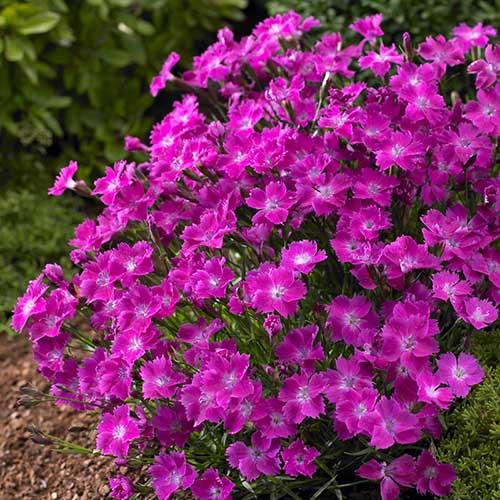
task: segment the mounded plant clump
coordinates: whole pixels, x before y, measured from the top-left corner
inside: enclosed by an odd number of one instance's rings
[[[312,43],[306,34],[319,23],[292,12],[266,20],[238,43],[227,28],[219,32],[218,39],[181,77],[174,76],[178,54],[172,53],[150,85],[153,96],[171,84],[186,94],[151,132],[149,144],[128,136],[125,149],[144,153],[144,163],[116,162],[91,189],[74,178],[77,168],[75,161],[63,169],[49,193],[60,196],[67,188],[98,197],[105,208],[95,221],[89,219],[76,228],[71,258],[78,271],[66,277],[58,266],[47,266],[15,306],[13,328],[28,331],[41,372],[53,384],[49,396],[30,391],[25,403],[49,399],[100,415],[95,452],[113,456],[132,473],[111,478],[112,497],[123,500],[154,492],[160,500],[176,495],[205,499],[250,498],[332,498],[366,493],[379,482],[383,499],[396,499],[403,487],[444,497],[456,476],[453,466],[437,461],[434,442],[440,438],[447,410],[485,377],[481,366],[467,350],[470,336],[497,321],[500,285],[498,145],[500,93],[496,82],[500,49],[487,43],[496,30],[490,27],[459,25],[450,40],[438,35],[414,47],[406,33],[402,51],[382,43],[381,15],[358,20],[350,27],[359,34],[359,44],[343,47],[341,35],[333,32]],[[446,82],[459,67],[470,74],[474,96],[450,95]],[[37,432],[36,440],[69,450],[92,452]],[[134,469],[143,470],[143,477],[133,484]]]

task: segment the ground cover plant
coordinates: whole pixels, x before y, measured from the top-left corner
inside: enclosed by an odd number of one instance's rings
[[[27,329],[41,373],[53,384],[49,395],[26,389],[25,404],[50,400],[99,415],[95,452],[35,431],[34,440],[66,450],[115,456],[117,466],[145,472],[137,482],[120,473],[110,479],[112,497],[123,500],[153,493],[161,500],[189,495],[199,499],[254,498],[350,498],[379,484],[382,499],[397,499],[401,489],[446,496],[456,476],[453,466],[436,460],[435,443],[441,436],[449,408],[485,377],[483,369],[467,348],[475,331],[490,328],[497,321],[500,285],[498,148],[500,93],[497,78],[500,49],[487,43],[496,33],[492,27],[459,25],[449,40],[441,35],[414,46],[406,33],[400,49],[382,44],[381,15],[357,20],[350,28],[360,36],[357,44],[344,46],[339,33],[329,33],[312,43],[306,34],[319,23],[292,12],[260,22],[251,35],[237,42],[229,29],[220,30],[217,41],[180,78],[174,75],[179,56],[172,52],[150,86],[154,96],[170,85],[186,93],[153,129],[147,144],[128,135],[125,149],[144,154],[142,163],[117,162],[90,188],[78,178],[76,161],[63,168],[48,194],[59,196],[67,189],[101,200],[102,214],[77,226],[70,256],[78,271],[69,277],[57,266],[47,266],[19,300],[11,323],[18,332]],[[450,93],[448,83],[457,67],[464,69],[472,93]]]

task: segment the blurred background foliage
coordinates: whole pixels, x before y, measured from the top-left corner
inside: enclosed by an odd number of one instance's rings
[[[176,50],[187,62],[201,47],[209,35],[228,22],[242,20],[247,0],[39,0],[18,1],[0,0],[0,146],[2,153],[0,172],[5,183],[33,182],[33,162],[39,176],[47,172],[52,174],[56,166],[75,158],[81,163],[84,175],[90,176],[95,165],[118,160],[123,153],[123,139],[126,134],[145,136],[153,122],[147,111],[153,102],[148,90],[149,81],[158,70],[169,51]]]

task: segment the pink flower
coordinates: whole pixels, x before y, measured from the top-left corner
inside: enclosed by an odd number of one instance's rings
[[[296,374],[285,380],[277,398],[285,403],[283,410],[285,417],[294,423],[300,423],[307,417],[317,418],[319,415],[324,414],[325,408],[322,396],[325,386],[324,378],[321,374],[316,373],[310,377],[305,374]]]
[[[168,500],[178,489],[186,490],[193,485],[197,475],[196,471],[191,465],[187,463],[183,452],[177,452],[173,451],[167,455],[162,453],[154,457],[154,464],[149,467],[148,472],[152,480],[152,486],[159,500]]]
[[[111,488],[111,492],[109,493],[109,497],[118,500],[129,500],[134,492],[134,487],[132,481],[128,478],[121,474],[109,478],[109,483]]]
[[[453,398],[453,394],[451,389],[447,387],[441,387],[443,380],[438,376],[425,371],[422,373],[418,374],[416,379],[418,387],[418,399],[423,402],[432,403],[443,409],[448,409]]]
[[[277,346],[275,350],[278,360],[282,363],[295,363],[302,367],[304,366],[314,370],[314,363],[317,359],[319,361],[324,359],[324,353],[320,343],[313,345],[318,331],[318,326],[314,325],[309,325],[305,327],[291,330],[285,337],[282,343]]]
[[[324,250],[317,250],[317,246],[316,242],[305,240],[291,243],[287,248],[282,251],[281,266],[297,270],[304,274],[310,273],[314,268],[316,263],[326,260],[326,254]]]
[[[408,444],[417,442],[421,436],[421,430],[418,424],[418,418],[413,414],[406,410],[396,401],[392,399],[390,400],[383,396],[376,405],[374,410],[366,416],[360,424],[363,431],[367,432],[371,439],[369,444],[379,449],[387,449],[395,443]]]
[[[411,486],[415,481],[415,462],[414,458],[406,454],[395,459],[389,464],[372,459],[357,469],[357,473],[360,477],[372,480],[381,480],[380,489],[381,487],[381,500],[395,500],[399,496],[400,490],[399,486]]]
[[[422,58],[451,66],[463,63],[463,52],[460,46],[451,40],[447,41],[444,36],[438,35],[434,38],[428,36],[425,41],[420,44],[418,48],[418,53]]]
[[[406,132],[392,132],[390,139],[383,143],[383,147],[376,152],[376,163],[380,168],[383,171],[394,165],[398,165],[401,169],[410,171],[416,167],[418,160],[421,160],[424,152],[424,146],[416,141],[410,133]]]
[[[150,84],[150,91],[152,96],[156,97],[159,91],[165,88],[166,82],[171,80],[175,78],[171,72],[171,70],[180,59],[180,56],[175,52],[171,52],[165,61],[162,67],[160,74],[153,78]]]
[[[340,439],[348,439],[361,432],[363,424],[362,423],[366,416],[372,412],[379,395],[378,391],[369,388],[365,388],[358,392],[354,390],[342,391],[342,395],[329,400],[336,401],[334,417],[336,425],[339,421],[345,426],[346,432]]]
[[[498,317],[498,310],[489,300],[482,300],[476,297],[464,299],[463,303],[464,311],[460,314],[463,319],[473,325],[477,329],[481,329],[494,322]]]
[[[467,296],[472,292],[471,286],[465,281],[461,280],[458,274],[446,271],[437,273],[432,276],[433,288],[433,297],[445,300],[450,300],[452,301],[458,297]]]
[[[343,340],[348,344],[359,346],[364,344],[370,340],[376,329],[379,321],[375,312],[371,311],[371,303],[367,298],[360,295],[355,295],[351,298],[342,295],[335,298],[330,306],[327,306],[328,314],[326,325],[331,332],[333,341]]]
[[[182,384],[187,378],[181,373],[177,372],[172,369],[172,364],[170,359],[163,356],[146,362],[140,369],[141,377],[143,381],[143,394],[146,399],[172,398],[176,391],[178,385]]]
[[[253,222],[258,223],[266,220],[276,225],[281,224],[286,221],[289,211],[287,210],[295,204],[295,197],[287,192],[286,186],[280,182],[270,182],[264,190],[256,188],[251,190],[246,202],[248,206],[259,210],[253,217]]]
[[[278,439],[270,439],[263,436],[258,432],[253,432],[251,439],[251,446],[246,445],[240,441],[235,442],[228,447],[226,453],[230,466],[238,469],[245,478],[249,481],[253,481],[262,474],[273,476],[279,473],[280,469],[280,461],[277,455],[280,448],[280,444]]]
[[[14,309],[11,323],[14,330],[20,333],[32,315],[42,313],[45,309],[45,300],[42,298],[48,287],[42,282],[44,275],[42,274],[35,280],[30,281],[25,295],[19,298]]]
[[[84,181],[76,181],[72,178],[76,172],[78,168],[77,162],[73,161],[70,161],[69,165],[61,169],[56,179],[54,184],[48,191],[48,195],[58,196],[62,195],[67,188],[73,190],[79,185],[85,185]]]
[[[390,47],[386,47],[381,45],[378,52],[371,51],[367,55],[360,58],[359,62],[361,69],[371,68],[374,74],[383,78],[390,69],[391,63],[400,64],[403,62],[403,55],[398,54],[394,44]]]
[[[187,419],[185,409],[179,401],[175,401],[172,408],[166,407],[158,407],[156,415],[152,417],[151,422],[156,434],[158,440],[161,445],[167,447],[174,445],[180,448],[184,447],[190,435],[194,430],[193,422]]]
[[[483,23],[479,23],[472,27],[469,27],[466,23],[461,23],[453,29],[452,34],[456,36],[461,42],[464,47],[464,50],[470,50],[471,47],[479,47],[484,48],[487,44],[490,36],[495,37],[498,31],[489,25],[483,27]]]
[[[325,386],[323,392],[329,401],[335,404],[341,403],[345,399],[347,399],[352,392],[360,392],[366,388],[370,388],[373,386],[371,369],[363,361],[359,354],[357,350],[354,355],[348,359],[342,357],[338,357],[335,362],[336,370],[328,369],[325,373],[324,378]]]
[[[420,494],[424,494],[429,491],[435,495],[440,496],[445,496],[449,494],[451,488],[451,484],[456,478],[456,474],[452,466],[448,464],[439,464],[430,452],[423,450],[416,463],[416,489]]]
[[[350,29],[357,32],[367,41],[372,42],[377,38],[375,37],[383,36],[384,33],[380,27],[383,18],[383,14],[376,14],[371,16],[367,16],[364,18],[357,19],[356,21],[349,26]]]
[[[284,469],[287,474],[295,477],[301,474],[308,477],[312,477],[316,469],[314,462],[315,459],[321,455],[315,447],[306,447],[301,439],[297,439],[286,448],[281,451],[281,455],[284,461]]]
[[[272,268],[264,270],[258,270],[256,274],[251,279],[247,279],[247,285],[253,294],[251,302],[252,306],[259,312],[268,313],[275,311],[285,317],[295,314],[298,306],[298,302],[306,295],[307,290],[302,281],[295,279],[292,269],[270,267]]]
[[[475,84],[477,89],[484,89],[491,86],[497,81],[497,78],[500,73],[500,46],[496,45],[488,45],[485,50],[485,59],[479,59],[471,63],[468,67],[468,73],[475,74],[477,75]]]
[[[231,500],[231,492],[235,486],[234,483],[225,477],[220,477],[218,471],[211,467],[204,471],[204,474],[193,483],[191,490],[195,498],[199,500]]]
[[[121,358],[115,357],[109,357],[100,363],[99,368],[99,389],[102,394],[111,395],[115,396],[124,401],[130,394],[130,389],[132,382],[131,367],[126,361]]]
[[[295,434],[297,427],[293,422],[284,415],[284,403],[275,398],[269,398],[267,399],[262,399],[257,406],[256,426],[263,436],[270,438],[286,438]]]
[[[130,416],[130,411],[128,405],[124,404],[116,407],[113,413],[104,413],[101,421],[97,429],[97,447],[103,454],[110,454],[118,458],[122,458],[127,456],[131,441],[138,438],[140,434],[138,425],[136,419]]]
[[[469,392],[471,387],[481,382],[484,378],[484,372],[475,358],[471,355],[467,353],[460,353],[458,360],[453,353],[446,353],[441,355],[437,361],[438,369],[437,376],[445,383],[449,385],[454,395],[461,397],[465,397]]]
[[[194,285],[194,292],[199,299],[218,298],[222,298],[226,296],[226,290],[227,286],[234,278],[234,272],[229,268],[224,266],[225,258],[219,258],[214,257],[206,262],[203,266],[203,268],[194,273],[191,280]]]
[[[282,330],[282,325],[280,316],[273,314],[269,314],[264,321],[263,326],[267,333],[272,336],[279,334]]]

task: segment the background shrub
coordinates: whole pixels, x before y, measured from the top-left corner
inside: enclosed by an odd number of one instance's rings
[[[88,174],[91,165],[114,161],[121,155],[124,134],[144,135],[151,127],[152,119],[143,117],[152,100],[147,89],[151,77],[160,68],[166,54],[173,49],[189,60],[207,35],[229,21],[241,20],[247,0],[88,0],[36,0],[24,1],[0,0],[0,145],[3,159],[0,164],[0,175],[5,182],[16,183],[29,179],[32,173],[31,163],[47,152],[43,165],[58,166],[71,157],[77,157]]]

